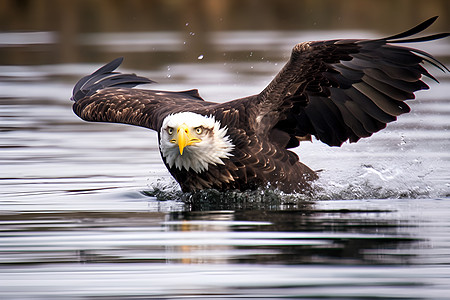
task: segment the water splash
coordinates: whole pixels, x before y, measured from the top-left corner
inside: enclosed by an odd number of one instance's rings
[[[433,171],[433,169],[424,169],[422,161],[416,160],[406,166],[402,166],[379,164],[375,165],[362,164],[355,174],[348,173],[338,178],[329,178],[336,174],[323,174],[315,184],[315,193],[314,198],[322,200],[339,199],[337,200],[360,199],[384,199],[393,198],[397,199],[410,198],[426,198],[430,197],[435,198],[445,195],[445,191],[437,185],[426,179]]]
[[[254,207],[278,207],[278,208],[302,205],[311,201],[326,200],[378,199],[401,199],[446,197],[446,189],[430,182],[427,178],[434,170],[425,168],[422,161],[414,160],[406,166],[398,166],[386,164],[377,164],[376,166],[368,164],[361,164],[355,174],[348,171],[338,175],[334,172],[323,172],[318,180],[313,183],[313,191],[302,194],[288,194],[275,190],[264,188],[246,192],[232,191],[220,192],[216,190],[206,190],[191,194],[181,192],[177,183],[172,179],[164,181],[161,180],[154,184],[149,186],[150,190],[143,192],[145,195],[155,197],[160,201],[172,200],[181,201],[189,205],[220,209],[231,207],[236,209]]]

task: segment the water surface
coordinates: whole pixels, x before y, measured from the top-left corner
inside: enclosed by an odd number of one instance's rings
[[[179,60],[186,47],[186,35],[173,32],[147,32],[125,35],[118,33],[80,35],[80,49],[102,54],[96,63],[16,65],[0,65],[0,295],[6,299],[171,298],[195,297],[207,298],[350,298],[445,299],[450,291],[450,104],[448,97],[450,77],[432,69],[441,84],[428,81],[431,90],[417,93],[418,101],[411,101],[412,113],[402,116],[385,130],[355,144],[346,144],[340,148],[331,148],[316,141],[302,144],[296,151],[305,163],[315,169],[322,169],[315,195],[282,196],[263,190],[248,196],[211,194],[186,204],[181,201],[181,192],[161,162],[155,133],[145,129],[121,125],[87,123],[77,118],[71,111],[70,95],[74,82],[106,62],[105,57],[125,56],[125,63],[121,70],[139,73],[160,82],[152,88],[176,90],[199,88],[204,99],[222,101],[260,92],[284,64],[293,45],[301,40],[343,37],[372,37],[374,32],[301,32],[285,31],[251,32],[211,32],[205,48],[195,53],[196,60]],[[31,53],[53,43],[54,34],[50,32],[9,33],[0,37],[10,47]],[[420,46],[446,62],[450,46],[447,40]]]

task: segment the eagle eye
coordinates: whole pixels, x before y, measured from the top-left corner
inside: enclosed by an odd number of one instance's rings
[[[199,135],[203,133],[203,128],[200,126],[195,128],[195,132]]]
[[[174,130],[172,127],[168,127],[167,130],[168,134],[171,135],[173,134]]]

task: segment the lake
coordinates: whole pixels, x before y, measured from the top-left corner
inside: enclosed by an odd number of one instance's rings
[[[161,162],[155,132],[130,126],[84,122],[73,114],[69,100],[74,83],[114,57],[125,56],[121,71],[140,73],[160,83],[145,88],[176,90],[198,88],[205,99],[223,101],[257,93],[262,90],[288,59],[291,47],[297,42],[314,39],[379,36],[374,31],[239,31],[213,32],[204,37],[205,48],[189,50],[190,60],[184,56],[195,32],[84,33],[78,37],[79,50],[96,58],[77,63],[4,63],[0,68],[0,293],[2,299],[170,299],[191,298],[214,299],[282,298],[403,299],[445,299],[450,294],[450,151],[450,76],[428,66],[441,84],[428,80],[431,90],[417,93],[417,100],[408,102],[413,111],[370,138],[338,148],[331,148],[317,141],[303,143],[295,150],[308,166],[321,171],[314,195],[282,195],[268,191],[260,191],[246,195],[206,193],[194,199],[184,196]],[[57,36],[53,31],[0,33],[0,53],[33,57],[53,47]],[[419,45],[449,65],[450,39]]]

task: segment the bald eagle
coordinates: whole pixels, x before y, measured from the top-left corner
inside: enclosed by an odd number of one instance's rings
[[[446,72],[448,68],[424,51],[397,45],[403,43],[430,41],[447,37],[449,32],[421,37],[410,37],[429,27],[438,17],[434,17],[402,33],[379,39],[341,39],[300,43],[294,46],[289,61],[261,93],[223,103],[204,101],[196,90],[175,92],[141,89],[134,89],[136,85],[154,82],[148,78],[114,71],[122,63],[122,58],[116,59],[80,80],[73,89],[73,112],[85,121],[121,123],[145,127],[157,131],[161,156],[166,167],[180,185],[183,192],[194,192],[204,189],[231,190],[253,190],[259,187],[268,187],[290,193],[307,191],[317,176],[315,172],[300,162],[297,155],[288,149],[298,147],[301,140],[310,140],[311,136],[331,146],[341,146],[345,141],[355,142],[384,128],[401,114],[409,112],[411,108],[403,101],[414,98],[414,92],[429,88],[421,79],[425,76],[437,81],[421,64],[427,62]]]

